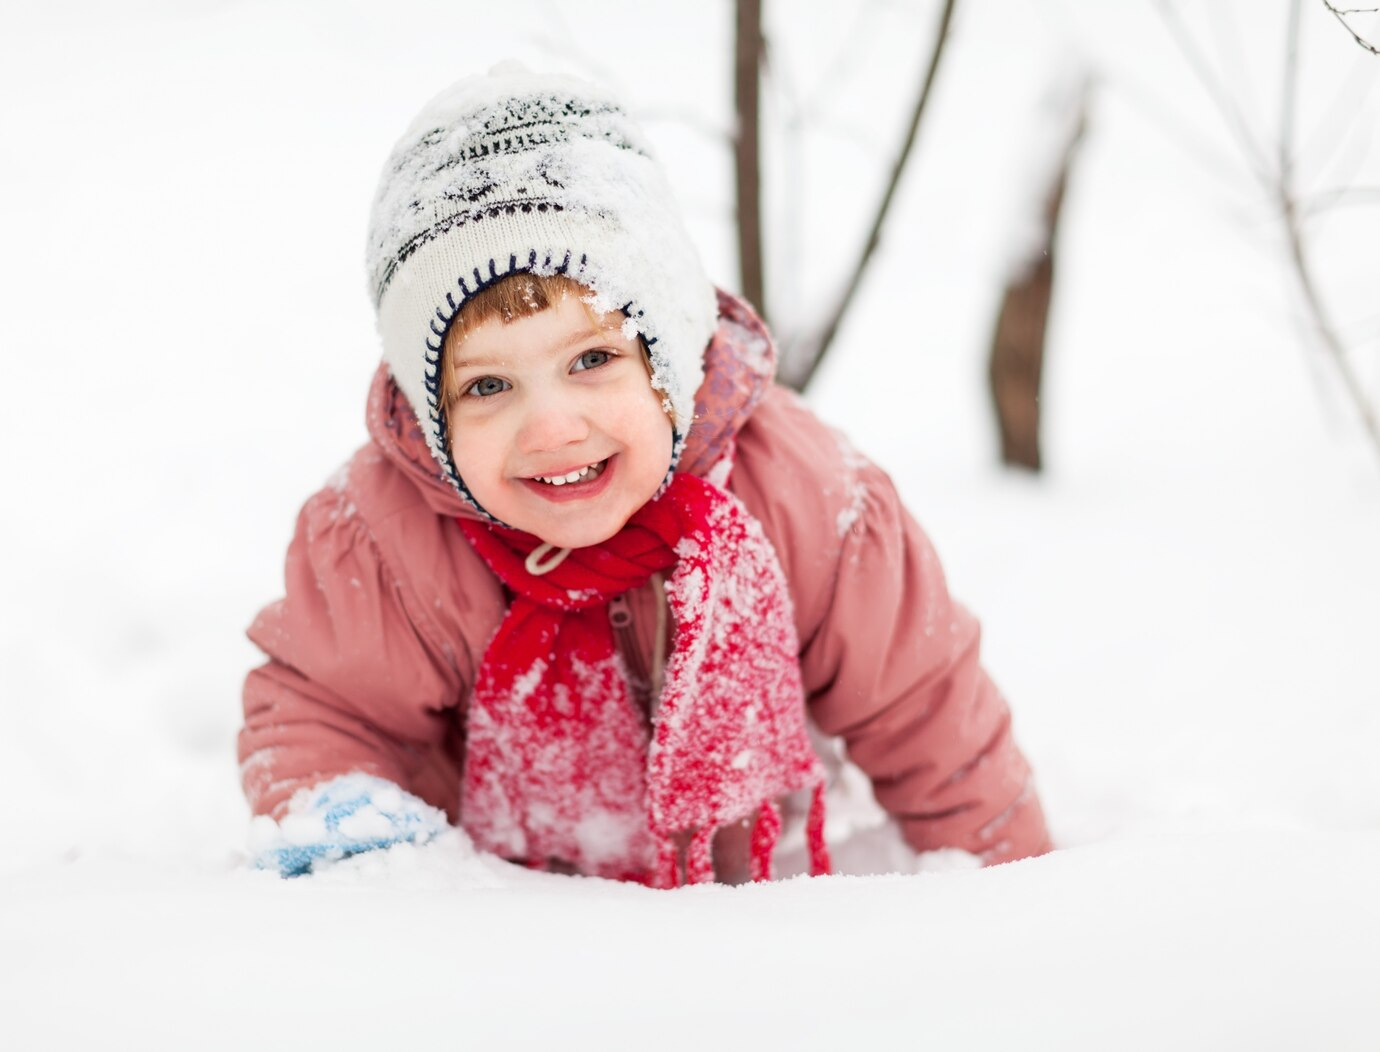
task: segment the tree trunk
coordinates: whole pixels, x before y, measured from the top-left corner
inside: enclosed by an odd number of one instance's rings
[[[760,74],[763,45],[761,17],[761,0],[736,0],[735,82],[735,103],[737,115],[737,132],[735,142],[735,162],[738,246],[742,295],[766,318],[761,210],[759,124]]]
[[[781,381],[798,391],[803,391],[812,379],[830,348],[853,301],[875,251],[879,246],[891,205],[906,169],[943,57],[957,0],[945,0],[941,9],[928,63],[925,67],[908,126],[893,163],[889,177],[858,259],[846,281],[835,308],[818,333],[797,339],[783,361]]]
[[[1070,167],[1086,121],[1087,90],[1081,90],[1074,102],[1078,109],[1042,209],[1042,238],[1023,266],[1017,268],[1007,284],[999,310],[989,356],[989,387],[997,419],[1003,463],[1037,472],[1043,470],[1040,440],[1041,405],[1040,398],[1045,351],[1045,339],[1055,274],[1055,239]]]

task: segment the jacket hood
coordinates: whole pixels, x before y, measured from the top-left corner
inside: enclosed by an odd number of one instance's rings
[[[776,348],[764,323],[744,300],[718,289],[718,320],[704,355],[704,379],[695,396],[694,419],[676,470],[703,477],[732,450],[733,440],[773,381],[777,359]],[[365,418],[371,439],[388,460],[412,480],[436,514],[479,519],[485,518],[457,492],[431,451],[411,405],[401,392],[386,363],[380,365],[371,386]]]

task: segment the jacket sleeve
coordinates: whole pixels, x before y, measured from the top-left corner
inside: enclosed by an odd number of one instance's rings
[[[979,662],[979,623],[950,596],[940,564],[929,539],[902,505],[891,480],[799,405],[789,402],[767,409],[778,474],[792,457],[803,458],[794,471],[814,478],[816,486],[792,488],[792,524],[777,523],[777,547],[792,583],[802,647],[802,670],[811,717],[823,733],[843,739],[849,758],[871,779],[877,801],[896,819],[907,842],[917,851],[957,847],[993,864],[1038,854],[1052,847],[1029,767],[1014,740],[1009,707]]]
[[[326,488],[312,498],[302,510],[286,559],[285,597],[262,610],[249,629],[249,637],[270,659],[249,674],[244,685],[244,724],[238,739],[243,788],[255,814],[281,815],[294,791],[358,770],[387,779],[444,807],[430,783],[435,763],[455,725],[453,711],[461,690],[460,677],[436,629],[425,620],[407,583],[389,570],[346,489]]]

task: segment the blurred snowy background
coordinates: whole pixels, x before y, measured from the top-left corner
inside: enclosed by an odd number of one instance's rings
[[[472,856],[460,839],[348,863],[321,877],[288,883],[241,868],[246,819],[233,756],[240,679],[257,657],[242,628],[280,590],[282,556],[299,503],[363,440],[363,396],[378,353],[361,263],[367,209],[385,153],[422,101],[455,78],[510,56],[604,80],[628,97],[658,145],[713,276],[732,288],[730,3],[131,0],[117,4],[15,1],[0,9],[1,349],[5,374],[0,661],[0,1039],[8,1047],[581,1047],[740,1047],[1375,1048],[1373,998],[1380,979],[1380,466],[1313,340],[1289,273],[1276,207],[1152,0],[966,0],[879,258],[808,400],[889,470],[937,544],[955,590],[984,620],[986,663],[1009,697],[1062,851],[1008,867],[665,893],[531,874]],[[927,0],[771,3],[767,206],[770,302],[784,328],[828,300],[856,249],[916,86],[939,8]],[[1298,183],[1321,202],[1357,195],[1309,220],[1321,283],[1373,399],[1379,398],[1380,58],[1361,50],[1319,3],[1304,3],[1299,46]],[[1099,84],[1064,208],[1044,392],[1046,473],[1035,478],[998,469],[984,359],[1002,283],[1032,190],[1031,137],[1048,84],[1086,68]],[[1278,137],[1287,3],[1208,0],[1173,7],[1263,145]]]

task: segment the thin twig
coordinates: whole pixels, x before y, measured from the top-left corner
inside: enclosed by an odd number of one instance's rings
[[[1350,364],[1346,354],[1346,349],[1321,301],[1304,243],[1299,213],[1290,199],[1283,199],[1280,204],[1283,210],[1290,254],[1300,288],[1313,320],[1317,334],[1335,367],[1378,456],[1380,456],[1380,420],[1371,406],[1363,385]]]
[[[1339,9],[1327,0],[1322,0],[1325,7],[1330,11],[1353,38],[1358,45],[1372,54],[1380,55],[1380,48],[1366,40],[1356,32],[1346,20],[1347,16],[1358,14],[1375,13],[1380,12],[1380,8],[1361,8]]]
[[[689,106],[669,105],[658,105],[644,108],[638,107],[634,112],[636,119],[644,126],[662,124],[675,126],[691,132],[705,140],[706,144],[717,149],[731,149],[736,131],[724,122],[708,117]]]
[[[1297,89],[1299,69],[1299,40],[1301,9],[1300,0],[1291,0],[1286,36],[1284,78],[1282,95],[1278,153],[1278,183],[1281,194],[1292,202],[1294,177],[1293,146],[1297,104]]]
[[[1168,0],[1157,0],[1156,4],[1182,52],[1254,168],[1259,183],[1276,203],[1283,222],[1292,269],[1318,341],[1335,369],[1375,451],[1380,457],[1380,420],[1347,356],[1346,345],[1325,304],[1315,277],[1304,231],[1304,218],[1311,208],[1301,205],[1296,189],[1295,147],[1299,70],[1298,44],[1301,26],[1301,0],[1291,0],[1286,28],[1286,46],[1278,141],[1274,164],[1270,163],[1234,102],[1199,49]]]
[[[1250,128],[1231,95],[1217,78],[1210,64],[1200,50],[1180,18],[1177,9],[1167,0],[1158,0],[1156,6],[1163,20],[1194,73],[1227,122],[1229,129],[1259,176],[1263,178],[1271,170],[1264,153],[1252,135]]]
[[[1330,358],[1357,413],[1370,438],[1376,454],[1380,457],[1380,423],[1364,388],[1349,361],[1344,343],[1317,287],[1305,241],[1301,214],[1294,188],[1293,144],[1298,78],[1298,43],[1300,28],[1301,0],[1291,0],[1286,45],[1284,92],[1282,100],[1277,184],[1278,202],[1284,224],[1295,275],[1319,340]]]
[[[828,102],[838,97],[856,69],[876,60],[873,54],[879,38],[871,19],[879,5],[877,0],[856,4],[852,20],[845,35],[838,38],[833,57],[814,80],[799,107],[802,114],[813,116],[825,109]]]
[[[799,390],[803,390],[810,382],[830,347],[859,288],[868,265],[880,243],[881,232],[916,139],[919,127],[931,93],[945,48],[956,0],[945,0],[939,19],[930,57],[912,113],[907,132],[893,165],[888,183],[881,198],[863,248],[832,314],[815,337],[804,344],[809,348],[809,356],[804,368],[796,367],[786,381]]]
[[[1211,139],[1207,133],[1197,131],[1168,107],[1159,93],[1144,84],[1137,82],[1131,73],[1118,70],[1114,74],[1096,73],[1097,78],[1107,91],[1118,94],[1190,158],[1198,163],[1203,171],[1233,189],[1239,184],[1240,170],[1238,160],[1229,145],[1224,149],[1220,141]]]
[[[1312,194],[1308,200],[1300,203],[1300,207],[1309,215],[1319,214],[1333,208],[1347,206],[1380,204],[1380,188],[1370,187],[1344,187]]]

